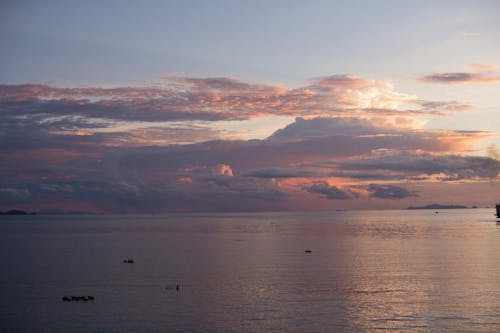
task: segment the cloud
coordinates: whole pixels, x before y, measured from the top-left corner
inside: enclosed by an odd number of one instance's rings
[[[346,200],[356,198],[358,195],[354,192],[348,189],[344,190],[340,189],[335,186],[331,186],[326,182],[315,182],[315,183],[303,187],[307,192],[319,194],[328,199],[335,200]]]
[[[474,70],[478,71],[482,71],[491,72],[500,69],[500,67],[496,65],[486,64],[481,64],[475,63],[477,64],[471,64],[467,67],[469,67]]]
[[[401,129],[374,124],[367,119],[330,118],[318,119],[299,119],[264,140],[219,140],[163,146],[154,144],[152,139],[136,140],[136,134],[122,133],[104,133],[88,135],[66,135],[36,130],[36,125],[27,127],[30,131],[19,130],[6,136],[2,143],[2,156],[3,162],[0,166],[0,176],[3,180],[22,179],[32,179],[37,182],[41,179],[67,179],[70,186],[73,179],[103,182],[109,186],[114,182],[137,179],[154,184],[160,181],[179,183],[178,178],[191,177],[194,185],[197,177],[212,177],[220,175],[219,183],[223,183],[228,176],[238,174],[243,177],[267,179],[280,178],[311,178],[330,175],[345,178],[355,178],[368,181],[369,174],[378,174],[375,179],[403,179],[417,176],[426,170],[392,170],[387,164],[394,158],[396,165],[415,167],[421,160],[426,161],[426,155],[400,157],[374,155],[374,151],[415,151],[419,149],[432,153],[448,154],[470,148],[472,144],[491,134],[484,132],[472,132]],[[453,169],[444,166],[430,172],[442,172]],[[456,173],[460,178],[472,173],[463,171]],[[442,177],[455,177],[451,171]],[[464,169],[480,170],[474,165]],[[373,166],[381,166],[387,169],[377,170]],[[488,174],[482,170],[478,178]],[[368,166],[372,158],[373,167]],[[362,164],[358,167],[355,162]]]
[[[400,179],[403,176],[410,177],[422,175],[438,175],[443,180],[487,179],[496,177],[500,172],[500,162],[494,159],[488,157],[451,155],[441,156],[437,156],[429,154],[418,154],[406,152],[401,153],[385,154],[379,156],[336,163],[335,167],[344,170],[354,170],[359,171],[372,170],[376,170]]]
[[[248,177],[263,178],[305,178],[312,177],[318,175],[316,173],[307,171],[290,168],[263,168],[259,169],[255,169],[247,172],[242,175]]]
[[[411,192],[404,188],[398,186],[390,185],[386,185],[370,184],[366,189],[370,192],[370,196],[375,198],[384,199],[403,199],[408,197],[417,196],[414,192]]]
[[[191,144],[162,147],[132,147],[119,149],[114,148],[108,157],[120,160],[121,166],[133,169],[142,169],[144,174],[156,174],[167,170],[174,172],[179,169],[201,165],[217,165],[222,161],[231,166],[233,173],[236,171],[241,174],[251,173],[254,169],[285,168],[298,164],[316,163],[322,161],[333,159],[342,160],[368,155],[375,151],[383,149],[414,151],[420,149],[430,152],[439,153],[448,153],[470,148],[472,144],[490,134],[481,132],[426,131],[408,131],[382,130],[377,134],[362,135],[353,130],[354,135],[348,135],[348,129],[342,134],[335,134],[328,131],[313,130],[317,136],[301,138],[296,137],[295,130],[292,138],[287,139],[288,130],[284,129],[278,141],[274,136],[265,140],[220,140]],[[266,170],[252,173],[261,175],[265,173],[269,175],[282,173],[283,170]]]
[[[0,197],[5,197],[17,199],[24,199],[28,198],[32,195],[30,191],[26,189],[6,188],[0,188]]]
[[[272,115],[279,116],[347,116],[352,115],[391,116],[399,116],[421,114],[435,114],[453,112],[457,102],[438,102],[433,110],[428,107],[433,101],[424,101],[416,96],[396,91],[392,83],[387,81],[367,80],[351,75],[334,75],[311,80],[310,84],[293,89],[267,84],[251,84],[228,78],[193,78],[170,76],[160,83],[140,86],[107,88],[103,87],[84,87],[66,88],[43,85],[28,84],[24,85],[0,85],[0,110],[3,117],[34,117],[41,121],[51,121],[62,119],[67,122],[74,118],[85,119],[87,124],[111,124],[122,121],[133,122],[212,121],[229,120],[240,120]]]
[[[212,174],[218,176],[222,176],[233,177],[233,172],[231,168],[231,166],[224,164],[219,164],[213,168],[212,169]]]
[[[358,185],[352,186],[346,186],[342,188],[338,188],[337,186],[332,186],[322,180],[318,182],[314,182],[309,185],[304,185],[302,188],[308,192],[322,195],[325,198],[332,200],[349,200],[358,198],[364,196],[381,199],[402,199],[414,196],[417,196],[415,192],[411,192],[404,188],[398,186],[392,185],[371,184],[367,186],[362,186]]]
[[[0,208],[15,204],[33,210],[30,206],[48,209],[128,212],[263,210],[281,210],[317,207],[318,196],[344,202],[368,202],[369,198],[398,199],[414,196],[414,191],[397,186],[398,182],[422,179],[429,182],[494,178],[498,176],[498,163],[490,159],[458,155],[471,149],[476,142],[493,135],[487,131],[421,130],[417,115],[440,115],[469,109],[470,105],[456,101],[430,101],[396,91],[390,82],[369,80],[350,75],[333,75],[310,80],[306,85],[293,89],[284,88],[277,85],[247,83],[228,78],[200,78],[168,77],[165,82],[137,87],[104,88],[100,87],[64,88],[41,85],[0,85],[0,156],[2,160],[0,167]],[[271,115],[293,116],[296,120],[265,138],[254,140],[238,140],[217,129],[217,121],[248,119]]]
[[[273,140],[286,139],[303,139],[337,135],[365,135],[378,133],[379,131],[374,125],[365,119],[348,117],[342,118],[322,118],[306,119],[298,117],[295,122],[277,131],[271,135],[269,139]]]
[[[481,33],[480,32],[472,31],[466,31],[462,33],[463,36],[468,37],[476,37],[481,35]]]
[[[481,83],[500,83],[500,75],[488,74],[477,73],[461,72],[444,72],[442,73],[434,73],[430,75],[425,76],[420,79],[423,82],[443,84],[458,84]]]

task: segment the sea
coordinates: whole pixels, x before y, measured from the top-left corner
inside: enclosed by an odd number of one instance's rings
[[[500,226],[491,209],[461,209],[457,210],[415,210],[249,213],[141,215],[62,215],[0,216],[0,332],[107,332],[404,332],[500,332]],[[94,296],[93,300],[62,301],[64,296]],[[134,263],[123,263],[130,258]]]

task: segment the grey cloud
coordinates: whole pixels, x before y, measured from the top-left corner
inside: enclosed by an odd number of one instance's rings
[[[361,190],[367,191],[369,197],[384,199],[403,199],[408,197],[417,196],[415,192],[411,192],[404,188],[393,185],[389,185],[371,184],[367,186],[359,185],[347,186],[341,189],[335,186],[331,186],[325,182],[321,181],[319,182],[315,182],[310,185],[303,186],[303,189],[308,192],[323,195],[325,198],[335,200],[349,200],[358,198],[364,195],[359,191]]]
[[[228,119],[239,119],[234,115],[225,115],[219,112],[212,111],[208,111],[201,105],[193,110],[187,105],[183,108],[182,104],[188,103],[182,100],[178,101],[169,101],[143,100],[133,101],[121,100],[102,101],[57,99],[51,100],[32,99],[19,101],[10,99],[0,99],[0,111],[3,116],[18,116],[43,117],[50,120],[51,118],[64,116],[71,117],[84,117],[101,121],[141,121],[156,122],[190,120],[195,120],[214,121]],[[183,110],[174,110],[173,106],[179,108]]]
[[[12,131],[5,133],[7,140],[2,141],[0,173],[1,187],[28,191],[32,195],[17,201],[9,194],[10,201],[2,200],[1,205],[21,202],[45,207],[50,204],[92,207],[99,211],[119,212],[245,210],[287,209],[288,193],[270,178],[296,177],[315,177],[317,173],[306,170],[309,164],[326,168],[327,172],[341,172],[360,175],[372,173],[385,175],[389,171],[408,177],[415,177],[421,173],[448,170],[447,177],[484,177],[498,174],[498,163],[491,160],[458,157],[445,162],[429,155],[407,156],[392,154],[362,159],[378,150],[411,150],[422,149],[432,152],[454,152],[457,139],[483,137],[483,132],[423,131],[399,130],[372,125],[369,120],[328,118],[317,120],[300,119],[266,140],[221,140],[162,146],[150,146],[151,140],[146,136],[135,145],[123,141],[137,140],[138,133],[96,133],[84,136],[55,134],[51,126],[38,128],[36,123],[25,119],[18,123],[12,120]],[[339,188],[321,182],[306,186],[306,191],[332,199],[346,200],[358,198],[362,191],[356,187]],[[402,197],[405,193],[392,188],[372,188],[371,193],[377,197]],[[236,177],[214,175],[213,166],[230,165]],[[178,181],[181,176],[191,181]],[[321,163],[333,159],[334,163]],[[8,198],[5,190],[2,198]]]
[[[398,153],[400,154],[387,155],[371,158],[361,159],[336,163],[340,169],[357,170],[381,170],[401,172],[409,172],[414,175],[423,174],[443,174],[447,175],[447,180],[455,180],[477,178],[495,178],[500,172],[500,162],[492,158],[476,156],[462,156],[456,155],[436,156],[424,154]]]
[[[435,73],[422,77],[420,81],[432,83],[449,84],[455,84],[478,83],[496,83],[500,82],[500,75],[493,75],[480,73],[458,72],[445,72],[441,73]]]
[[[24,199],[28,198],[32,195],[30,191],[28,189],[16,188],[0,188],[0,197],[6,197],[16,199]]]
[[[229,177],[219,176],[206,180],[212,181],[221,189],[223,189],[225,194],[232,195],[239,199],[251,198],[260,200],[283,201],[287,201],[288,195],[275,183],[268,180],[256,180],[243,177]],[[215,193],[222,194],[215,190]]]
[[[262,168],[260,169],[255,169],[249,171],[242,175],[247,177],[264,178],[286,178],[307,177],[311,177],[319,175],[314,172],[307,171],[290,168]]]
[[[407,177],[403,175],[398,175],[381,173],[367,172],[353,172],[337,171],[329,172],[327,175],[331,177],[346,178],[356,179],[361,180],[397,180],[406,179]]]
[[[356,193],[348,189],[342,190],[335,186],[331,186],[325,182],[316,182],[312,184],[304,186],[303,189],[307,191],[307,192],[319,194],[324,196],[325,198],[335,200],[347,200],[352,199],[358,197]]]
[[[364,119],[348,117],[344,118],[316,118],[307,120],[303,118],[297,117],[294,122],[282,129],[278,130],[268,138],[272,140],[287,139],[301,139],[339,135],[362,135],[380,133],[381,129],[377,129],[375,126]]]
[[[17,186],[30,187],[29,192],[33,194],[31,200],[13,200],[3,201],[0,207],[6,204],[35,203],[39,206],[65,210],[68,205],[80,204],[86,207],[92,206],[94,210],[119,213],[178,211],[222,211],[247,210],[272,209],[274,205],[286,203],[288,195],[274,183],[266,180],[257,181],[238,177],[202,177],[195,179],[193,184],[176,183],[174,179],[151,179],[128,176],[107,175],[103,173],[98,177],[62,180],[47,180],[40,186],[19,182]],[[7,194],[0,190],[0,198],[4,198]],[[7,195],[12,196],[13,188]]]
[[[370,196],[373,197],[383,199],[403,199],[408,197],[417,196],[416,193],[408,191],[407,189],[398,186],[390,185],[386,185],[370,184],[366,189],[370,192]]]
[[[356,76],[347,74],[339,74],[317,78],[312,80],[314,85],[321,86],[344,86],[351,87],[362,86],[368,83],[366,81]]]
[[[423,149],[430,152],[453,152],[461,140],[468,140],[484,136],[482,132],[460,133],[459,139],[456,132],[424,131],[395,132],[393,129],[382,135],[359,135],[362,131],[362,127],[344,130],[342,135],[332,134],[328,125],[324,131],[322,125],[317,128],[307,123],[320,124],[312,120],[301,120],[284,129],[279,140],[271,138],[267,140],[234,141],[222,140],[164,147],[130,147],[114,148],[105,154],[111,159],[120,160],[121,165],[126,168],[143,170],[143,174],[163,172],[167,170],[174,172],[181,168],[222,163],[230,165],[243,175],[257,169],[269,169],[271,165],[277,168],[288,168],[295,164],[309,165],[319,167],[330,167],[321,162],[333,158],[340,160],[370,154],[375,150],[385,149],[394,150],[412,150]],[[288,127],[302,127],[302,123],[319,136],[301,138],[295,133],[287,140]],[[346,161],[339,169],[356,169],[356,165],[351,165]],[[280,171],[274,170],[265,173],[271,176],[278,175]],[[387,164],[392,157],[388,156],[381,160]],[[322,121],[336,123],[335,119],[326,120]],[[347,135],[351,130],[355,135]],[[356,163],[357,159],[353,159],[351,163]],[[265,174],[260,170],[260,177]],[[296,132],[303,133],[300,128]],[[370,161],[362,160],[362,164]],[[363,170],[362,165],[359,170]]]

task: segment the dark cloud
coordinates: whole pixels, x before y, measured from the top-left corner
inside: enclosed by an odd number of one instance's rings
[[[404,175],[387,174],[381,172],[377,173],[373,172],[353,172],[337,171],[333,171],[335,172],[330,172],[325,175],[331,177],[344,178],[362,180],[398,180],[407,179],[408,177]]]
[[[370,196],[375,198],[384,199],[403,199],[408,197],[417,196],[415,192],[411,192],[404,188],[398,186],[390,185],[386,185],[370,184],[366,189],[370,192]]]
[[[386,154],[381,156],[354,160],[335,163],[338,168],[342,170],[375,170],[402,173],[408,175],[415,175],[423,174],[430,175],[445,175],[440,179],[447,180],[456,180],[480,178],[495,178],[500,172],[500,161],[488,157],[472,156],[449,155],[443,156],[436,156],[427,154],[404,153]]]
[[[46,179],[37,184],[28,179],[8,181],[8,187],[0,189],[1,208],[13,207],[31,210],[57,209],[62,210],[79,210],[104,211],[114,213],[160,212],[171,211],[247,211],[276,209],[275,205],[285,205],[288,199],[288,194],[275,182],[263,179],[253,179],[242,177],[214,176],[196,176],[188,183],[177,180],[176,175],[172,174],[156,179],[149,177],[138,177],[137,173],[117,168],[114,172],[110,169],[100,172],[92,171],[82,172],[77,179]]]
[[[250,170],[242,175],[248,177],[263,178],[287,178],[310,177],[317,176],[317,173],[301,170],[290,168],[263,168],[262,169],[258,169]]]
[[[0,188],[0,196],[1,200],[5,201],[16,200],[21,200],[29,198],[32,194],[28,189],[18,188]]]
[[[168,168],[173,170],[187,166],[206,165],[214,165],[218,163],[225,163],[230,165],[236,170],[242,173],[250,172],[251,170],[267,168],[271,165],[285,167],[295,164],[327,160],[332,158],[343,159],[369,154],[373,151],[382,149],[405,150],[410,150],[424,149],[431,152],[449,152],[469,147],[472,141],[481,137],[485,133],[469,133],[458,136],[452,132],[444,132],[422,131],[406,133],[393,133],[389,135],[332,135],[328,136],[293,140],[284,140],[212,141],[187,145],[181,145],[169,147],[152,147],[133,149],[114,149],[113,154],[119,155],[122,163],[132,168],[142,168],[149,171]]]
[[[30,191],[33,195],[23,201],[37,203],[41,200],[49,202],[83,202],[95,204],[101,209],[108,205],[118,212],[121,204],[131,209],[150,211],[156,209],[174,210],[178,208],[200,210],[224,209],[219,201],[234,202],[233,207],[245,208],[244,202],[251,200],[254,206],[280,204],[287,201],[287,192],[272,179],[337,177],[364,181],[414,179],[422,174],[442,173],[441,177],[451,178],[484,177],[494,176],[498,163],[488,159],[459,157],[438,158],[432,155],[398,154],[393,151],[424,149],[428,151],[449,153],[464,147],[460,140],[468,141],[483,136],[481,132],[402,131],[373,125],[367,120],[332,119],[299,119],[277,134],[266,140],[221,140],[153,147],[151,138],[137,139],[137,133],[104,133],[88,135],[71,135],[53,134],[49,131],[37,130],[34,124],[31,131],[16,131],[17,135],[2,143],[0,173],[3,187]],[[322,195],[341,198],[343,194],[354,199],[357,190],[327,189],[324,184],[313,187],[311,191],[326,191]],[[39,184],[43,180],[42,186],[30,188],[29,184]],[[378,151],[388,151],[382,155]]]
[[[354,192],[348,189],[342,190],[335,186],[330,186],[328,183],[320,181],[322,182],[316,182],[310,185],[303,186],[303,189],[311,193],[319,194],[323,196],[328,199],[337,200],[346,200],[353,199],[359,196]]]
[[[10,116],[19,117],[23,116],[36,117],[46,119],[50,122],[51,119],[60,119],[57,117],[65,117],[66,120],[86,118],[87,123],[93,122],[98,123],[104,121],[111,123],[114,121],[136,121],[157,122],[191,120],[213,121],[229,119],[241,119],[235,114],[224,114],[219,112],[198,108],[192,111],[190,105],[182,105],[188,102],[181,100],[177,101],[163,100],[146,100],[142,99],[134,100],[100,100],[96,101],[86,100],[60,99],[45,100],[43,99],[16,100],[5,98],[0,99],[0,111],[3,116]]]
[[[366,196],[366,192],[368,193],[368,197],[383,199],[403,199],[408,197],[417,196],[415,192],[411,192],[404,188],[398,186],[383,184],[385,185],[378,184],[346,186],[342,188],[330,185],[326,182],[321,181],[315,182],[309,185],[304,185],[303,189],[311,193],[319,194],[328,199],[337,200],[347,200],[354,199]]]

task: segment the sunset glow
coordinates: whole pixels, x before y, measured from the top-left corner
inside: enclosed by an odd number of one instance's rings
[[[0,96],[0,209],[59,210],[79,210],[93,212],[243,211],[400,208],[442,201],[433,190],[437,185],[446,196],[446,203],[487,206],[499,198],[500,161],[489,153],[498,147],[500,69],[499,26],[494,13],[498,6],[493,2],[456,4],[456,21],[448,8],[429,6],[406,7],[401,17],[389,15],[388,22],[374,22],[370,13],[383,14],[371,4],[352,24],[337,14],[327,19],[302,2],[287,6],[270,5],[269,12],[280,12],[280,21],[227,3],[198,11],[192,24],[174,17],[147,24],[138,31],[114,14],[108,22],[91,9],[83,6],[81,24],[90,30],[74,30],[67,19],[56,14],[63,9],[54,3],[17,6],[13,1],[5,3],[0,14],[4,50],[1,57]],[[323,11],[357,13],[355,6],[323,3]],[[160,3],[160,12],[186,14],[188,7]],[[235,14],[223,27],[210,16],[217,11]],[[294,14],[300,12],[311,21],[296,25]],[[390,22],[399,24],[400,36],[389,32]],[[39,45],[39,52],[26,52],[22,45]],[[102,7],[103,15],[114,11],[111,5]],[[46,20],[40,21],[34,12],[44,13]],[[435,20],[417,20],[432,14]],[[171,31],[184,31],[182,38]],[[216,32],[220,41],[209,37]],[[210,22],[203,31],[201,22]]]

